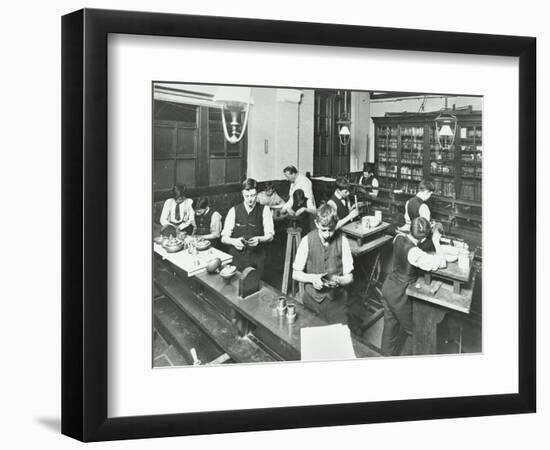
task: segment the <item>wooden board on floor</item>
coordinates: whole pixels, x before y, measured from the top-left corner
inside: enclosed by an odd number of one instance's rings
[[[255,362],[269,362],[277,360],[246,337],[240,337],[230,321],[221,316],[214,308],[195,294],[184,281],[175,275],[159,270],[155,275],[155,281],[159,287],[170,299],[174,300],[193,321],[230,356],[233,361],[250,363]]]

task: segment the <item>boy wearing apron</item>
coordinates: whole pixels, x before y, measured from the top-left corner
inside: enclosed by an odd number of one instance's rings
[[[429,254],[420,249],[418,245],[426,240],[430,234],[431,228],[429,221],[422,217],[416,217],[411,223],[411,234],[399,234],[394,238],[393,259],[393,270],[387,277],[382,288],[382,301],[384,308],[384,326],[381,345],[383,356],[407,355],[411,353],[411,340],[413,329],[412,304],[405,291],[410,283],[415,283],[419,275],[419,269],[426,271],[432,271],[447,265],[444,255],[438,254],[440,248],[439,241],[441,236],[438,229],[433,232],[432,237],[433,244],[436,250],[436,254]]]

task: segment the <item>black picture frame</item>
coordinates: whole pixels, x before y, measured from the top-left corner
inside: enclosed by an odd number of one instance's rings
[[[534,412],[536,408],[536,38],[530,37],[479,34],[234,18],[84,9],[62,17],[62,433],[83,441],[91,441],[341,425]],[[110,33],[283,43],[508,56],[519,57],[519,233],[521,237],[519,249],[519,380],[518,393],[463,397],[323,405],[112,418],[107,418],[107,197],[107,37]]]

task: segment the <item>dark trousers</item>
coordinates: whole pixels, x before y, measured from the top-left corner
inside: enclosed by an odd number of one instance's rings
[[[381,349],[384,356],[410,355],[412,351],[412,335],[413,329],[412,304],[406,293],[406,289],[409,283],[400,281],[391,274],[387,278],[382,288],[383,293],[382,302],[384,309],[384,325],[382,337]]]
[[[347,324],[348,320],[347,313],[347,292],[342,288],[339,289],[339,293],[331,298],[326,298],[320,302],[314,299],[308,291],[310,289],[314,289],[310,284],[305,286],[303,298],[303,305],[318,315],[322,319],[329,324],[336,324],[338,323]]]
[[[262,279],[264,271],[266,255],[264,244],[260,244],[256,247],[247,247],[241,251],[237,250],[235,247],[231,246],[229,252],[233,257],[233,263],[239,271],[243,271],[246,267],[252,267],[258,271],[258,274]]]

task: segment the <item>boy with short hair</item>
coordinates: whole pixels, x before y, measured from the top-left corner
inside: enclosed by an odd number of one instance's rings
[[[338,229],[350,222],[358,216],[358,212],[357,205],[352,205],[349,199],[350,195],[350,188],[351,186],[346,177],[336,177],[336,188],[332,197],[328,200],[327,204],[334,208],[335,211],[338,218],[336,229]]]
[[[257,181],[249,177],[242,184],[242,193],[243,201],[230,209],[226,217],[222,235],[221,242],[229,247],[229,252],[233,257],[233,263],[241,271],[248,267],[256,268],[261,279],[265,265],[265,243],[273,241],[274,232],[273,217],[268,207],[257,203]]]
[[[434,184],[429,180],[422,180],[419,185],[419,189],[416,195],[408,200],[405,205],[405,212],[404,216],[405,220],[404,230],[410,230],[411,222],[417,217],[423,217],[429,222],[431,219],[430,209],[426,203],[430,198],[434,190]]]
[[[338,220],[335,210],[331,206],[324,204],[317,210],[315,222],[316,228],[306,235],[299,245],[293,265],[293,280],[305,283],[303,301],[304,305],[316,313],[329,324],[338,323],[347,323],[347,292],[345,287],[353,282],[353,260],[348,241],[344,235],[335,231]]]
[[[212,209],[209,205],[208,197],[204,196],[197,199],[194,204],[194,235],[200,236],[204,239],[211,241],[214,247],[216,247],[220,239],[222,228],[222,219],[220,213]]]

